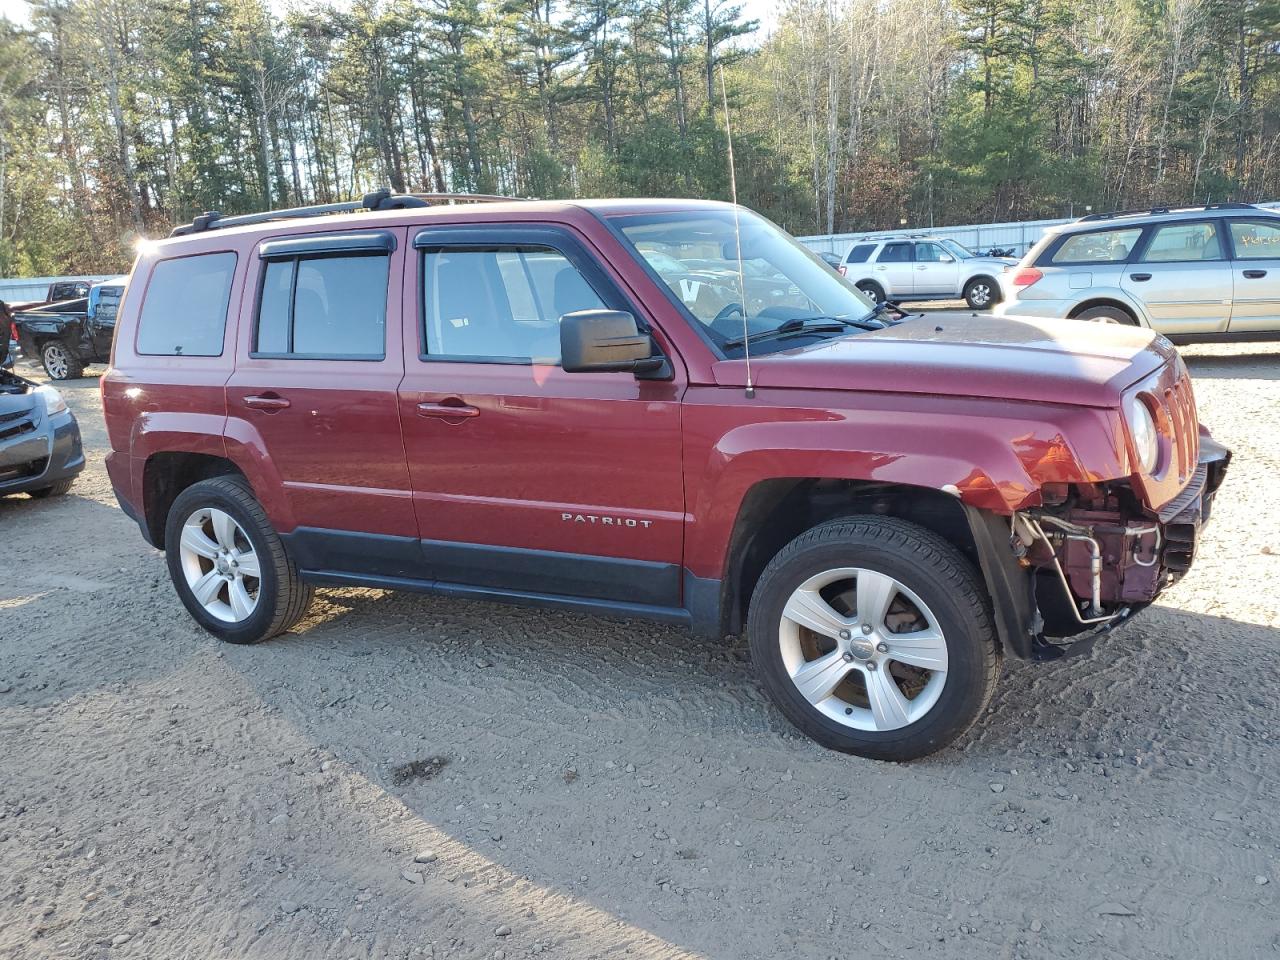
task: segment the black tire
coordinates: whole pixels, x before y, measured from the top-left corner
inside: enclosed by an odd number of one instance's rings
[[[880,303],[884,301],[886,296],[884,289],[877,283],[873,281],[862,281],[856,284],[857,288],[870,298],[875,303]]]
[[[29,496],[36,499],[42,499],[64,495],[69,492],[74,482],[74,478],[59,481],[49,486],[36,490],[27,491]]]
[[[861,516],[831,521],[806,531],[781,550],[767,566],[755,588],[751,601],[747,631],[752,657],[765,689],[779,708],[795,726],[824,747],[878,760],[909,761],[938,751],[964,734],[984,712],[993,694],[1000,670],[1001,654],[986,596],[975,569],[955,547],[927,529],[895,518]],[[896,730],[857,730],[829,717],[803,697],[785,668],[779,640],[781,614],[793,592],[811,576],[838,567],[859,567],[887,574],[916,594],[932,611],[944,636],[948,660],[946,680],[936,703],[923,717]]]
[[[963,291],[963,296],[969,308],[976,311],[989,308],[1002,300],[998,283],[992,277],[980,276],[971,279],[966,284]]]
[[[47,375],[53,380],[59,381],[79,378],[83,375],[85,364],[70,348],[60,341],[53,340],[43,343],[40,349],[41,363]]]
[[[1101,305],[1090,308],[1076,315],[1073,319],[1135,326],[1139,325],[1137,319],[1128,311],[1119,307]]]
[[[183,490],[175,500],[166,519],[165,543],[169,572],[180,599],[195,621],[219,639],[236,644],[252,644],[286,632],[305,615],[313,596],[314,588],[300,579],[295,565],[246,482],[240,478],[227,476],[201,481]],[[194,596],[182,570],[179,546],[184,523],[191,514],[204,507],[214,507],[228,513],[239,525],[258,555],[260,570],[258,603],[249,617],[238,623],[227,623],[209,614]]]

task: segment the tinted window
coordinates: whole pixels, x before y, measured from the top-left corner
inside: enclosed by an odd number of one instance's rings
[[[604,308],[604,303],[573,264],[560,253],[549,248],[529,246],[488,249],[448,249],[429,251],[422,256],[427,353],[431,355],[559,362],[559,317],[573,311]]]
[[[875,244],[860,244],[852,248],[847,257],[847,263],[859,263],[867,261],[875,247]]]
[[[1052,257],[1052,263],[1100,263],[1117,262],[1126,260],[1141,234],[1141,228],[1128,228],[1115,230],[1069,235]]]
[[[1222,259],[1223,251],[1216,224],[1209,222],[1167,224],[1156,228],[1141,258],[1143,262],[1172,262]]]
[[[147,287],[139,321],[136,350],[142,355],[219,356],[222,350],[231,286],[236,264],[236,254],[225,252],[160,261],[154,267]]]
[[[389,258],[381,255],[301,258],[268,262],[264,272],[255,345],[256,353],[317,359],[382,359],[385,355],[385,329]]]
[[[910,245],[906,243],[893,243],[886,245],[877,258],[877,262],[883,263],[900,262],[910,262]]]
[[[95,317],[100,322],[110,321],[116,318],[123,288],[117,287],[101,288],[98,295]]]
[[[1230,228],[1236,259],[1280,259],[1280,221],[1231,221]]]

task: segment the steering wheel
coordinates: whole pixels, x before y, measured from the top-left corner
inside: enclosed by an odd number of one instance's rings
[[[737,335],[741,332],[737,323],[732,330],[722,330],[721,325],[726,324],[735,313],[745,318],[745,308],[741,302],[731,302],[723,306],[710,322],[709,327],[720,332]]]

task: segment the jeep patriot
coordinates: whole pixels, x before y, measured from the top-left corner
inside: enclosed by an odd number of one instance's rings
[[[874,758],[906,761],[941,749],[977,721],[991,698],[1004,655],[1043,661],[1084,651],[1186,573],[1230,455],[1199,425],[1187,370],[1170,344],[1150,330],[1070,321],[979,317],[941,321],[876,304],[777,227],[742,207],[689,200],[450,202],[461,198],[375,193],[358,202],[231,217],[209,213],[139,253],[120,308],[113,360],[101,386],[112,450],[106,462],[120,506],[163,551],[179,598],[199,625],[226,641],[251,644],[290,629],[304,617],[316,585],[361,585],[663,621],[715,638],[745,632],[761,684],[796,727],[825,746]]]

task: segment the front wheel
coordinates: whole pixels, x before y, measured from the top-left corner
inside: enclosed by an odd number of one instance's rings
[[[883,302],[886,296],[884,289],[877,283],[870,281],[864,281],[857,284],[857,288],[870,299],[873,304],[877,304]]]
[[[1001,657],[988,605],[973,567],[951,544],[922,527],[895,518],[855,517],[821,524],[794,539],[769,563],[754,591],[747,625],[752,657],[767,692],[791,722],[822,746],[875,759],[906,762],[932,753],[956,740],[978,719],[994,693]]]
[[[963,296],[968,306],[974,310],[984,310],[1001,300],[996,282],[986,277],[977,277],[967,283],[963,291]]]
[[[68,493],[72,487],[74,480],[73,478],[59,481],[47,487],[28,491],[29,496],[36,499],[44,499],[58,496],[62,496]]]
[[[52,380],[59,381],[78,378],[83,375],[84,365],[82,361],[62,343],[57,341],[50,341],[41,347],[41,361],[46,372]]]
[[[177,496],[166,521],[165,546],[169,572],[180,598],[192,617],[209,632],[226,641],[241,644],[253,643],[286,632],[305,614],[313,594],[312,588],[300,580],[295,566],[263,510],[245,482],[237,477],[219,477],[195,483]]]

